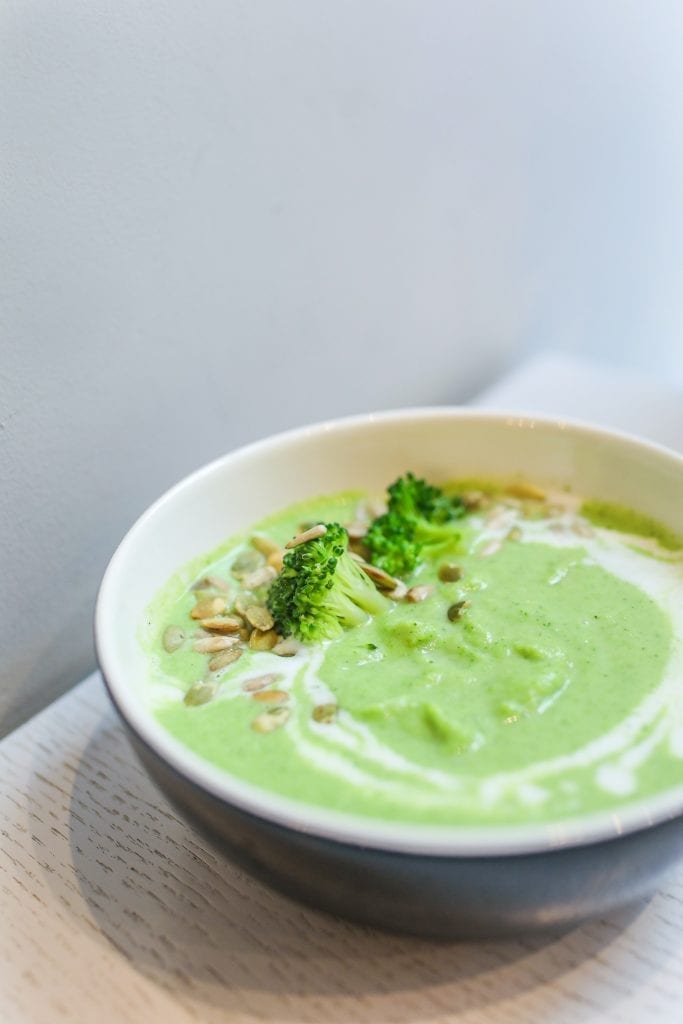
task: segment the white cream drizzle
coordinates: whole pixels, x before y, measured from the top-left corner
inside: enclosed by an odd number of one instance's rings
[[[309,763],[312,770],[336,776],[355,786],[373,790],[415,805],[471,804],[492,808],[501,801],[515,800],[530,808],[548,801],[551,792],[543,785],[554,778],[561,789],[571,789],[574,783],[560,777],[575,769],[594,768],[594,782],[606,793],[627,797],[637,789],[637,771],[660,743],[667,742],[672,755],[683,760],[683,559],[672,557],[663,562],[631,549],[631,541],[642,549],[659,553],[657,543],[590,526],[578,517],[578,499],[564,494],[550,498],[565,511],[547,520],[527,520],[515,509],[505,509],[489,517],[471,517],[480,530],[474,550],[482,553],[493,540],[504,540],[512,526],[521,531],[519,542],[539,541],[557,547],[585,547],[586,555],[581,561],[597,564],[614,575],[639,587],[665,611],[672,623],[674,637],[671,655],[660,685],[611,731],[571,753],[482,779],[424,768],[382,744],[369,727],[342,710],[333,723],[321,724],[310,720],[310,710],[293,714],[286,725],[299,756]],[[279,672],[278,688],[295,691],[299,686],[314,704],[334,702],[334,696],[318,674],[328,644],[287,659],[264,653],[258,671],[252,664],[239,673],[231,666],[215,700],[230,700],[242,694],[243,681],[261,672]],[[178,683],[158,671],[150,689],[150,704],[156,708],[178,698]],[[560,570],[547,582],[560,586],[568,570]],[[372,771],[373,766],[389,773],[387,778]]]

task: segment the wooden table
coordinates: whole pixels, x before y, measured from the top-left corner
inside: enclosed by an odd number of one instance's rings
[[[521,938],[510,943],[438,944],[384,935],[311,911],[267,890],[214,853],[168,806],[134,758],[98,676],[94,675],[0,744],[2,848],[0,859],[0,1020],[5,1024],[120,1022],[183,1024],[191,1022],[405,1022],[544,1022],[625,1021],[680,1021],[683,998],[683,866],[650,902],[547,941]]]
[[[0,1022],[4,1024],[98,1024],[220,1022],[231,1024],[261,1021],[301,1024],[383,1024],[455,1022],[459,1024],[579,1024],[583,1022],[675,1023],[683,1019],[683,863],[651,901],[548,940],[524,938],[504,943],[438,944],[381,934],[315,912],[271,892],[214,853],[167,805],[136,761],[96,674],[0,743]],[[529,375],[511,393],[498,389],[488,400],[511,408]],[[555,374],[557,407],[567,380],[566,369]],[[554,402],[550,373],[540,380],[546,403]],[[641,419],[644,432],[657,433],[652,424]]]

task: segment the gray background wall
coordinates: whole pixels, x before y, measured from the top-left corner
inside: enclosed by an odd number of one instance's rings
[[[134,3],[129,0],[5,0],[0,8],[0,305],[1,720],[7,729],[92,667],[90,620],[97,582],[109,554],[129,523],[162,489],[193,467],[243,441],[307,420],[376,407],[461,400],[526,353],[545,346],[578,350],[683,380],[680,334],[683,305],[683,140],[681,136],[683,5],[673,2],[370,0],[274,0]]]

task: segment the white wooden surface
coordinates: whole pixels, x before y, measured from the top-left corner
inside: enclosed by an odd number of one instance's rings
[[[136,761],[96,674],[0,743],[0,1021],[5,1024],[225,1022],[316,1022],[506,1024],[680,1021],[683,998],[683,862],[651,900],[551,939],[479,944],[437,944],[380,934],[306,909],[264,888],[214,853],[166,804]],[[663,408],[673,442],[675,402],[667,406],[663,395],[640,420],[644,432],[657,435]],[[550,408],[553,382],[563,388],[569,367],[547,364],[536,407]],[[518,378],[513,389],[498,388],[487,400],[512,406],[524,389]],[[572,410],[598,417],[595,409]],[[582,393],[590,392],[584,373]]]
[[[275,895],[214,854],[171,810],[141,770],[95,675],[0,744],[2,854],[0,861],[0,1019],[5,1024],[76,1022],[255,1022],[461,1022],[469,1024],[600,1021],[679,1021],[683,986],[683,869],[676,872],[660,895],[628,912],[586,925],[552,941],[525,940],[479,945],[437,944],[383,935],[324,916]]]

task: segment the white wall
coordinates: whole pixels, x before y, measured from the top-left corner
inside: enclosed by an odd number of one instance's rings
[[[446,0],[248,0],[146,0],[6,0],[0,9],[1,249],[0,476],[2,693],[6,728],[84,673],[91,664],[90,619],[97,580],[116,541],[145,504],[185,471],[245,440],[305,420],[375,407],[462,399],[525,351],[539,346],[570,347],[683,378],[680,335],[683,300],[683,141],[681,135],[683,4],[653,0],[450,2]]]

